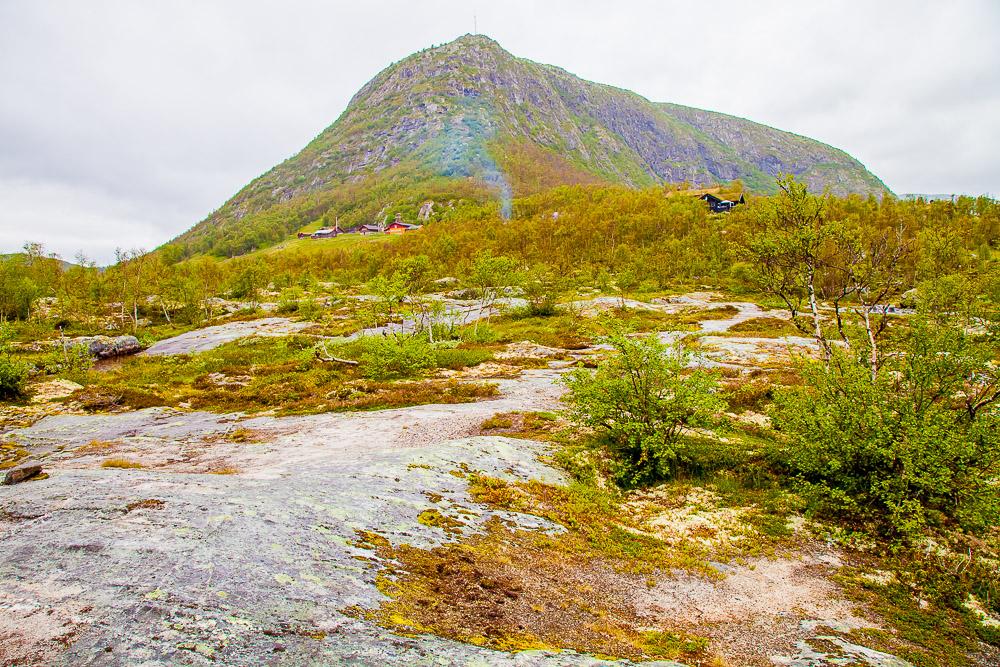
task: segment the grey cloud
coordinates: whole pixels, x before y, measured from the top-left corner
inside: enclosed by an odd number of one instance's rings
[[[897,192],[999,192],[1000,161],[994,148],[1000,131],[1000,51],[994,44],[1000,29],[1000,5],[990,0],[938,2],[836,0],[822,3],[761,2],[688,2],[509,1],[504,3],[434,0],[418,3],[231,0],[148,3],[121,1],[1,0],[0,5],[0,252],[17,249],[25,239],[38,240],[69,258],[78,248],[106,262],[116,246],[153,248],[197,222],[253,178],[298,150],[340,114],[354,92],[380,69],[410,53],[471,31],[475,12],[479,27],[516,55],[559,65],[580,76],[634,90],[646,97],[728,112],[819,139],[853,153]]]

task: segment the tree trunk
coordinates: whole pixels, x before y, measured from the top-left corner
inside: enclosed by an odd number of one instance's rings
[[[824,361],[829,362],[831,355],[831,351],[828,343],[822,331],[821,322],[815,291],[814,280],[815,276],[815,272],[814,268],[810,267],[808,274],[807,288],[810,308],[814,325],[814,335],[821,348]]]
[[[863,304],[863,320],[870,348],[869,357],[871,376],[873,382],[877,379],[877,375],[879,363],[878,348],[875,333],[872,327],[870,315],[871,311],[869,305]]]

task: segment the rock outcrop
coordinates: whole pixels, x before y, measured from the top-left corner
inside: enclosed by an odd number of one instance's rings
[[[6,470],[2,481],[3,485],[13,485],[27,480],[41,473],[42,469],[41,464],[34,462],[27,462]]]
[[[85,345],[92,356],[98,359],[103,359],[134,354],[142,350],[143,346],[135,336],[128,335],[114,337],[108,336],[95,336],[76,338],[71,342],[75,345]]]

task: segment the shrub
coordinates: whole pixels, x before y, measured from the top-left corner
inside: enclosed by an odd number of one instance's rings
[[[28,368],[26,364],[14,360],[11,356],[11,341],[14,335],[13,329],[7,322],[0,322],[0,400],[7,400],[20,398],[25,395],[28,372]]]
[[[738,412],[749,410],[759,411],[774,396],[770,380],[765,377],[755,377],[753,378],[740,378],[728,384],[723,395],[731,410]]]
[[[460,347],[454,348],[444,347],[435,349],[433,353],[434,357],[434,366],[441,368],[446,368],[456,370],[477,365],[491,359],[493,355],[489,350],[478,348],[468,348]]]
[[[288,298],[283,295],[279,300],[276,310],[277,314],[290,314],[298,312],[300,308],[300,303],[297,299]]]
[[[25,395],[28,372],[27,365],[13,360],[8,357],[0,357],[0,399],[5,400],[18,399]]]
[[[362,354],[360,359],[364,374],[369,378],[379,380],[414,376],[420,370],[433,367],[435,363],[434,350],[422,336],[389,335],[391,336],[370,336],[361,339]]]
[[[299,301],[297,311],[299,316],[307,320],[314,320],[322,315],[322,306],[313,299],[307,298]]]
[[[476,326],[466,327],[462,329],[460,334],[463,342],[488,344],[496,342],[500,339],[500,335],[491,325],[485,324],[480,326]]]
[[[874,376],[868,365],[842,351],[835,352],[830,364],[810,363],[802,368],[804,385],[779,391],[775,404],[774,424],[789,437],[784,461],[807,493],[816,511],[854,520],[860,524],[905,540],[920,534],[929,526],[953,523],[977,533],[997,524],[1000,514],[1000,419],[995,402],[998,382],[989,347],[981,346],[960,327],[915,322],[899,354],[888,359]]]
[[[537,265],[531,269],[527,276],[523,286],[526,305],[522,310],[525,316],[544,317],[555,315],[557,311],[556,304],[560,295],[564,288],[564,280],[558,280],[555,276],[554,272],[544,265]]]
[[[682,348],[665,346],[653,336],[634,338],[617,331],[603,340],[613,348],[613,354],[598,365],[596,372],[579,367],[564,379],[570,391],[567,397],[575,421],[599,432],[617,459],[616,479],[619,483],[630,486],[649,483],[673,477],[689,459],[689,453],[681,437],[683,428],[707,425],[724,407],[723,401],[716,395],[717,381],[715,374],[702,370],[687,371],[689,356]]]

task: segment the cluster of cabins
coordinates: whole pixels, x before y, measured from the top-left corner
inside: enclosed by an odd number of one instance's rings
[[[393,222],[389,224],[362,224],[346,229],[341,229],[338,222],[332,227],[323,227],[311,233],[303,232],[298,233],[298,238],[309,238],[316,239],[333,238],[345,234],[358,234],[362,235],[377,234],[401,234],[421,229],[422,225],[406,223],[402,220],[401,215],[397,213]],[[716,213],[723,213],[732,210],[735,206],[747,203],[742,192],[738,199],[732,200],[725,199],[710,193],[704,193],[699,198],[707,203],[712,211]],[[425,219],[424,210],[428,204],[424,204],[420,211],[421,219]],[[558,218],[559,212],[553,213],[553,219]]]
[[[333,228],[327,227],[321,228],[312,233],[298,232],[298,238],[309,238],[316,239],[333,238],[345,234],[358,234],[362,235],[377,234],[400,234],[421,229],[422,225],[410,224],[402,221],[401,216],[397,214],[396,219],[391,223],[387,225],[364,224],[342,230],[337,222]]]

